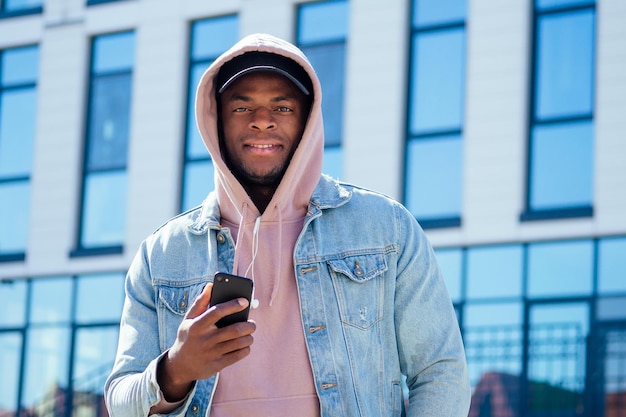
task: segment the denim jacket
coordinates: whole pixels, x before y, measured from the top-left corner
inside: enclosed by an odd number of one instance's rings
[[[303,330],[323,417],[357,416],[372,417],[400,416],[405,406],[402,387],[404,374],[408,389],[407,416],[466,417],[468,412],[470,392],[464,352],[456,318],[449,296],[429,242],[413,216],[400,204],[381,195],[323,177],[312,195],[304,225],[293,254]],[[158,358],[174,343],[178,328],[189,306],[217,271],[231,271],[235,245],[228,230],[220,226],[219,211],[214,196],[209,196],[203,206],[172,219],[143,242],[129,270],[126,285],[127,294],[121,323],[119,348],[113,371],[106,383],[105,396],[112,417],[143,416],[161,398],[155,375]],[[219,376],[197,382],[185,402],[172,416],[209,416],[212,398]]]

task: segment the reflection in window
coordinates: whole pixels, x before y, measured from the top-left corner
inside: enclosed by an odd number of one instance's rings
[[[73,280],[69,277],[63,278],[39,279],[33,282],[31,286],[30,319],[31,323],[44,324],[70,324],[73,293]]]
[[[130,126],[131,83],[135,51],[133,31],[95,37],[92,43],[92,64],[90,78],[89,108],[84,170],[82,211],[77,253],[86,250],[97,250],[105,248],[110,251],[121,252],[124,237],[126,217],[126,173]]]
[[[2,369],[2,376],[0,379],[0,414],[4,410],[17,410],[18,386],[15,382],[19,379],[20,360],[22,345],[22,335],[18,332],[8,332],[6,333],[0,333],[0,369]]]
[[[8,16],[28,14],[41,13],[43,4],[43,0],[5,0],[0,2],[0,18],[4,15]]]
[[[214,187],[214,177],[213,164],[202,139],[196,127],[195,116],[195,92],[201,76],[214,60],[238,40],[238,19],[237,15],[232,15],[195,21],[192,25],[191,32],[187,113],[185,156],[181,202],[181,210],[186,211],[200,204]]]
[[[588,240],[571,241],[530,244],[528,250],[528,295],[534,297],[574,295],[590,295],[593,287],[593,242]]]
[[[26,318],[26,304],[27,286],[26,281],[20,281],[0,281],[0,312],[0,329],[4,327],[19,327],[24,325]]]
[[[114,274],[92,275],[81,276],[77,283],[76,312],[76,321],[80,323],[99,322],[117,322],[120,320],[124,297],[124,274]]]
[[[431,0],[413,0],[409,102],[405,183],[405,204],[425,228],[436,227],[452,227],[460,225],[462,198],[462,139],[465,92],[466,0],[435,1]]]
[[[559,217],[588,216],[592,214],[593,198],[594,101],[595,41],[595,5],[594,1],[537,0],[535,17],[536,47],[534,51],[534,89],[528,158],[527,208],[521,220],[530,220]]]
[[[348,32],[349,6],[348,0],[332,0],[299,5],[298,18],[297,43],[307,56],[318,74],[324,96],[322,107],[324,118],[325,150],[323,171],[336,178],[342,178],[343,165],[341,145],[343,133],[345,58]]]
[[[31,174],[36,121],[37,95],[36,90],[37,76],[39,69],[39,50],[37,46],[29,46],[0,51],[0,201],[4,202],[0,206],[0,261],[24,260],[27,245],[30,204],[30,178]]]
[[[520,297],[522,293],[523,254],[521,245],[509,246],[483,247],[469,249],[467,255],[468,285],[467,294],[468,298],[501,297]]]
[[[540,414],[553,410],[558,410],[565,415],[578,415],[578,411],[583,409],[586,368],[586,339],[589,332],[588,305],[582,304],[560,304],[540,305],[532,308],[530,316],[530,347],[528,371],[530,384],[528,388],[527,399],[528,408]]]

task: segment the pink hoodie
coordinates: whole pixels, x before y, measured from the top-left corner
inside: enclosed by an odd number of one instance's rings
[[[222,226],[228,228],[236,241],[234,267],[232,273],[253,278],[255,286],[254,296],[259,302],[258,308],[251,310],[250,316],[257,324],[251,355],[240,362],[223,370],[220,374],[211,410],[211,417],[262,416],[319,416],[319,406],[305,342],[300,314],[298,294],[295,279],[293,257],[295,243],[301,232],[311,195],[320,178],[324,143],[320,83],[311,65],[301,51],[291,44],[266,34],[256,34],[244,38],[214,62],[203,75],[198,86],[196,100],[196,118],[199,131],[212,157],[215,169],[215,187],[220,208]],[[265,51],[287,56],[301,65],[312,79],[314,100],[302,139],[281,182],[270,203],[262,215],[224,162],[219,145],[217,125],[215,79],[222,65],[234,57],[249,51]]]

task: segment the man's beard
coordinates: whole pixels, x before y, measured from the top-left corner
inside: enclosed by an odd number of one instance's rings
[[[281,166],[276,167],[269,172],[260,175],[249,169],[243,164],[229,164],[234,175],[242,185],[261,186],[277,186],[282,179],[286,170],[288,164],[287,162]]]

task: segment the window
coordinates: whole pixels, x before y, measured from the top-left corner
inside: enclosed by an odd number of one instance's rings
[[[63,417],[82,415],[104,417],[108,415],[103,406],[103,384],[111,369],[117,347],[118,329],[124,297],[124,273],[109,273],[93,275],[51,277],[38,279],[0,282],[0,299],[4,301],[0,307],[0,361],[3,372],[0,382],[0,410],[8,415],[53,415]]]
[[[0,0],[0,18],[7,17],[11,17],[29,14],[34,14],[41,13],[43,8],[43,0]]]
[[[129,140],[132,72],[134,59],[134,32],[126,32],[95,37],[92,43],[92,60],[90,78],[89,102],[83,174],[83,195],[77,248],[71,255],[78,256],[101,253],[121,253],[125,230],[127,177],[127,155]]]
[[[466,26],[466,0],[413,0],[410,75],[409,83],[407,141],[405,168],[405,205],[416,217],[424,228],[459,226],[461,222],[463,151],[462,137],[464,120]]]
[[[349,4],[347,0],[339,1],[325,1],[300,5],[298,10],[297,42],[301,50],[306,54],[317,73],[322,87],[324,98],[322,105],[322,110],[324,117],[325,146],[323,171],[336,178],[342,178],[343,160],[341,145],[343,133],[345,60],[348,31]]]
[[[595,5],[593,0],[536,0],[534,18],[533,95],[531,102],[531,119],[528,155],[528,174],[526,210],[521,216],[521,220],[536,220],[565,217],[591,216],[593,212],[594,97],[595,37]]]
[[[234,44],[238,39],[238,17],[233,15],[202,20],[193,22],[191,30],[187,116],[183,178],[181,205],[183,211],[190,209],[201,203],[214,186],[214,175],[213,166],[210,156],[196,127],[195,116],[195,92],[201,76],[214,60]]]
[[[31,188],[30,182],[36,121],[37,95],[36,85],[39,68],[39,51],[37,45],[0,51],[0,202],[0,262],[24,260],[27,247]]]

